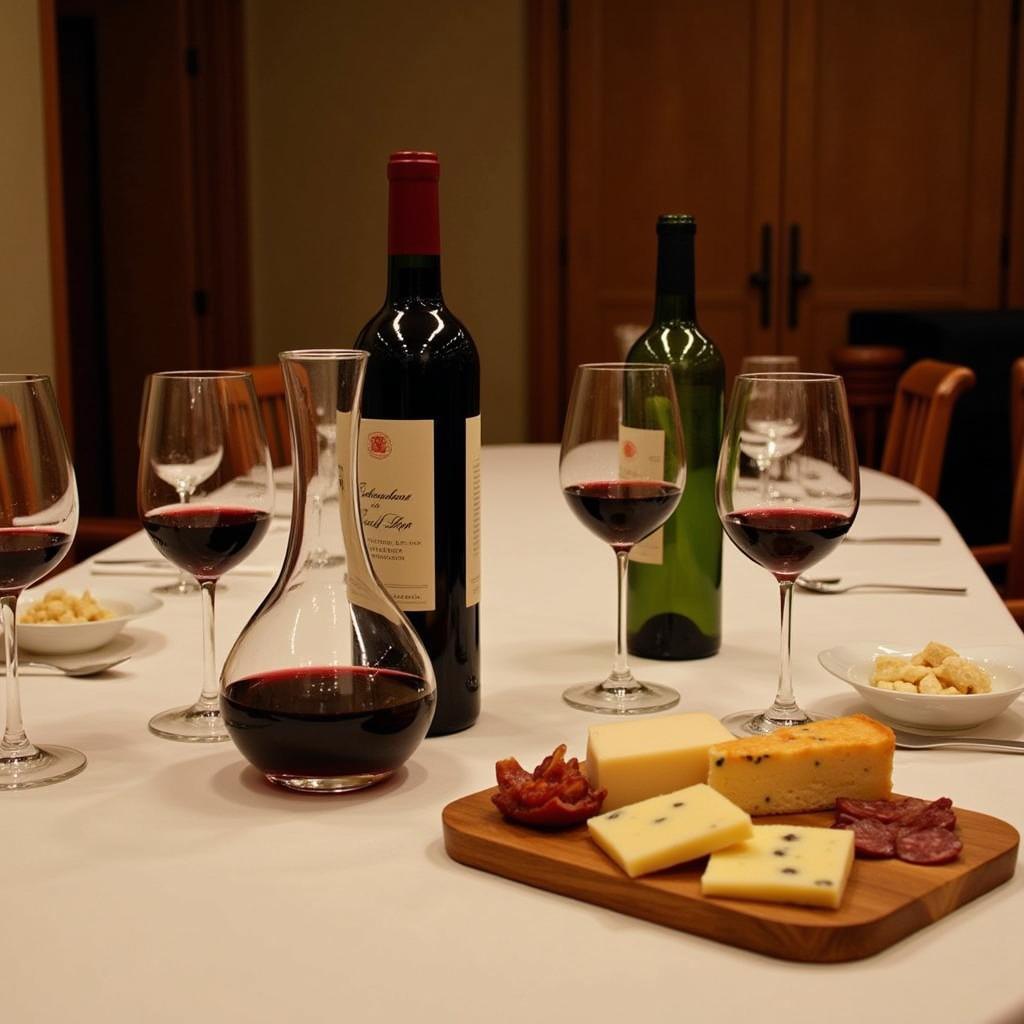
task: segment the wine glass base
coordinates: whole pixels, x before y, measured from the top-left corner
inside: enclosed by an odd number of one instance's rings
[[[296,792],[328,795],[355,791],[363,789],[388,779],[394,774],[393,770],[374,773],[359,773],[330,777],[302,777],[268,774],[264,775],[270,782]]]
[[[184,586],[176,582],[162,585],[150,588],[150,592],[154,594],[176,596],[190,596],[199,593],[200,589],[198,584],[190,580]],[[222,581],[218,580],[217,587],[217,591],[218,595],[225,591],[227,587]]]
[[[0,758],[0,790],[11,790],[32,788],[56,783],[75,776],[85,768],[87,763],[86,756],[76,749],[57,745],[36,748],[39,754],[26,758]]]
[[[177,581],[158,586],[151,588],[151,592],[156,594],[184,596],[200,592],[198,584],[191,580],[186,582],[181,582]]]
[[[608,689],[601,683],[578,684],[565,690],[562,695],[564,701],[574,708],[602,714],[623,715],[651,713],[668,709],[679,703],[680,695],[673,688],[657,684],[638,682],[629,689]]]
[[[798,708],[790,719],[771,719],[767,717],[767,712],[751,710],[729,714],[721,719],[722,724],[734,735],[741,738],[769,735],[780,728],[797,726],[821,720],[826,716],[810,714]]]
[[[195,704],[165,711],[153,717],[148,724],[149,731],[161,738],[181,742],[191,742],[198,743],[227,741],[229,737],[218,709],[205,709]]]

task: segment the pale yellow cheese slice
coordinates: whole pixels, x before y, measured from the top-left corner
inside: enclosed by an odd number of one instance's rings
[[[592,726],[588,730],[587,775],[594,788],[606,788],[608,792],[603,808],[610,810],[688,786],[708,781],[708,749],[714,744],[733,740],[732,734],[713,716],[705,713],[688,713],[677,715]]]
[[[739,844],[713,853],[701,881],[703,895],[838,908],[841,903],[854,858],[854,834],[851,830],[780,825],[759,825],[753,827],[753,837]]]
[[[596,844],[631,877],[653,872],[691,860],[748,838],[752,833],[751,817],[703,783],[671,793],[652,798],[588,819],[589,834]]]

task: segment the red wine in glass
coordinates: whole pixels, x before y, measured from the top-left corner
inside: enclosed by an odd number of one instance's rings
[[[827,555],[842,541],[852,524],[852,518],[848,515],[830,510],[800,507],[756,507],[748,510],[730,513],[722,517],[723,528],[734,544],[750,559],[780,577],[794,578]]]
[[[744,555],[774,574],[780,597],[779,665],[775,698],[764,712],[742,711],[726,716],[722,722],[738,735],[765,735],[779,728],[804,724],[813,718],[797,704],[791,678],[792,598],[798,575],[824,558],[843,541],[859,508],[859,470],[843,379],[834,375],[780,370],[739,375],[734,382],[716,478],[716,504],[724,531]],[[799,450],[793,476],[776,490],[767,486],[771,465]],[[764,425],[785,420],[790,428],[780,446],[778,431]]]
[[[220,577],[238,565],[257,547],[268,531],[273,501],[272,467],[252,376],[244,371],[214,370],[189,370],[154,373],[147,380],[140,426],[138,508],[143,527],[159,553],[198,582],[202,615],[202,692],[195,703],[161,712],[149,720],[149,731],[162,738],[182,742],[221,742],[230,739],[220,717],[214,621],[215,588]]]
[[[638,680],[629,668],[626,650],[627,599],[626,580],[630,549],[666,522],[680,502],[686,475],[686,455],[673,379],[669,368],[660,364],[583,364],[576,371],[562,435],[559,470],[562,492],[573,514],[595,535],[610,546],[615,554],[617,587],[617,622],[615,655],[611,671],[602,681],[577,684],[563,691],[563,699],[574,708],[608,714],[634,714],[665,710],[679,702],[679,693],[670,687]]]
[[[221,710],[226,728],[244,756],[258,769],[274,781],[325,779],[355,775],[388,775],[405,763],[423,738],[433,717],[434,690],[424,679],[405,672],[357,667],[316,667],[278,670],[237,680],[225,687],[221,695]]]
[[[666,521],[680,500],[682,488],[664,481],[624,480],[587,482],[568,486],[562,489],[567,502],[579,520],[601,539],[614,547],[622,546],[630,547],[649,535]]]
[[[270,515],[264,510],[241,507],[175,505],[152,511],[143,517],[144,528],[162,555],[177,566],[199,579],[215,579],[238,565],[265,536],[270,522]]]
[[[0,591],[19,591],[42,577],[52,567],[59,563],[72,542],[72,535],[61,531],[38,528],[0,528]]]

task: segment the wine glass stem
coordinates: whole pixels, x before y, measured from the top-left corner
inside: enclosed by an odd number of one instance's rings
[[[199,580],[202,606],[203,649],[203,687],[198,706],[205,710],[216,710],[219,706],[219,688],[216,669],[214,618],[216,580]]]
[[[793,580],[782,580],[780,584],[780,657],[778,687],[775,699],[768,713],[770,717],[792,717],[797,708],[793,692],[790,661],[791,653],[792,603],[794,584]]]
[[[612,671],[604,686],[611,689],[634,689],[636,684],[628,665],[627,656],[627,589],[626,585],[628,568],[629,550],[616,549],[617,573],[617,625],[615,657]]]
[[[0,618],[3,630],[6,667],[6,714],[4,735],[0,745],[0,759],[28,758],[36,756],[39,752],[28,739],[23,725],[18,674],[18,655],[16,629],[16,595],[6,594],[0,597]]]

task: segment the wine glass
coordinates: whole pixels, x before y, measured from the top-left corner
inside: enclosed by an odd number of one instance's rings
[[[560,461],[560,482],[566,499],[574,514],[596,535],[611,546],[616,556],[618,577],[618,623],[614,664],[611,673],[603,682],[579,684],[564,691],[563,699],[574,707],[602,713],[621,714],[652,712],[675,706],[680,695],[670,687],[637,681],[628,667],[626,651],[626,576],[630,549],[664,524],[678,505],[685,481],[686,459],[675,388],[670,370],[661,364],[587,364],[577,367],[563,433]]]
[[[755,381],[750,388],[741,435],[741,451],[756,464],[762,502],[779,495],[771,486],[772,467],[782,467],[784,461],[800,449],[804,427],[803,392],[799,390],[780,390],[767,381]]]
[[[156,594],[175,596],[184,596],[198,592],[200,586],[183,570],[179,569],[176,581],[152,587],[151,591]],[[147,376],[144,381],[137,436],[137,445],[141,452],[142,436],[150,377]]]
[[[28,738],[22,722],[18,674],[17,601],[22,591],[54,569],[70,548],[78,523],[78,499],[73,467],[50,380],[46,376],[31,374],[0,374],[0,606],[6,663],[6,714],[4,734],[0,744],[0,789],[12,790],[48,785],[78,774],[87,765],[85,755],[72,748],[52,745],[36,746]]]
[[[150,731],[163,738],[192,742],[216,742],[229,738],[220,716],[214,642],[214,593],[219,577],[245,559],[266,535],[273,507],[273,479],[270,458],[251,375],[236,371],[188,371],[151,374],[145,396],[138,482],[138,508],[145,529],[162,556],[194,577],[200,588],[203,611],[203,687],[197,703],[163,712],[149,722]]]
[[[860,486],[856,451],[842,378],[834,375],[790,372],[741,375],[734,382],[717,473],[716,502],[726,535],[748,557],[771,572],[779,582],[781,599],[781,633],[779,679],[775,700],[763,714],[750,711],[729,715],[722,721],[738,735],[767,734],[782,726],[801,725],[812,718],[795,703],[790,672],[791,610],[793,585],[799,574],[826,556],[842,541],[852,524],[858,508]],[[741,458],[753,444],[748,426],[752,407],[762,402],[777,408],[798,407],[801,414],[800,449],[803,456],[814,460],[826,485],[811,492],[798,482],[783,493],[751,487],[747,461]],[[767,436],[762,436],[761,445],[772,444]]]

